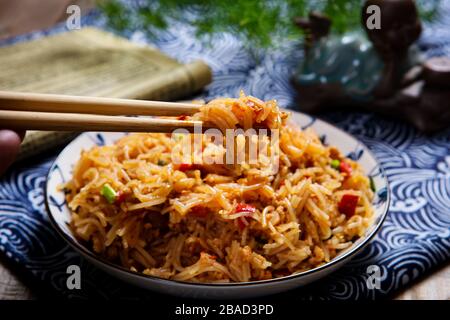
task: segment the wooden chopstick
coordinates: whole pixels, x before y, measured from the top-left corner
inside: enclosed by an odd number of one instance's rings
[[[30,130],[71,131],[106,131],[129,132],[159,132],[166,133],[174,131],[176,129],[186,129],[190,132],[194,132],[194,126],[200,126],[203,122],[158,118],[114,116],[85,114],[63,113],[35,112],[22,111],[0,110],[0,125],[1,129]],[[209,128],[202,126],[202,131]]]
[[[197,111],[201,105],[197,104],[154,101],[123,99],[79,96],[14,92],[0,91],[0,110],[7,110],[45,112],[70,113],[82,113],[112,115],[139,115],[168,116],[191,115]]]

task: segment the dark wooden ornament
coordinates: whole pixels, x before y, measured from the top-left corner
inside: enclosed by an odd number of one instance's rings
[[[362,8],[361,21],[366,34],[359,32],[347,33],[340,37],[328,34],[332,21],[320,13],[311,13],[307,19],[296,19],[295,23],[306,32],[305,51],[305,59],[297,72],[293,75],[293,83],[297,90],[300,109],[305,112],[314,113],[330,110],[342,109],[365,110],[374,112],[408,121],[423,132],[433,132],[450,127],[450,59],[445,57],[430,58],[424,61],[414,43],[420,36],[422,28],[417,9],[413,0],[366,0]],[[379,29],[368,29],[366,22],[370,15],[366,8],[374,5],[379,6],[381,14]]]

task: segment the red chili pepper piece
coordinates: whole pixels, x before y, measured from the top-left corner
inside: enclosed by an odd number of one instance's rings
[[[242,203],[241,203],[236,206],[235,213],[246,213],[245,217],[246,216],[250,216],[254,213],[256,212],[256,208],[253,206],[248,204]],[[248,223],[244,216],[240,217],[237,220],[238,227],[242,230],[248,225]]]
[[[248,213],[252,213],[256,212],[256,208],[253,206],[248,204],[242,203],[241,203],[237,205],[235,211],[237,213],[245,212]]]
[[[189,163],[183,163],[178,166],[178,170],[181,171],[186,172],[184,171],[192,170],[194,167],[194,165]]]
[[[127,194],[121,191],[119,191],[116,196],[115,203],[116,204],[120,204],[124,202],[126,198]]]
[[[187,115],[180,115],[179,117],[178,115],[178,120],[186,120],[187,119]]]
[[[203,218],[207,216],[209,211],[208,210],[206,207],[200,206],[196,206],[191,209],[190,214],[192,214],[194,216],[201,218]]]
[[[340,172],[342,173],[346,173],[349,177],[352,173],[352,169],[350,165],[346,162],[342,161],[340,164]]]
[[[240,228],[241,231],[244,230],[247,225],[248,224],[246,219],[243,217],[241,217],[237,219],[237,223],[239,228]]]
[[[345,214],[348,218],[354,215],[359,200],[359,196],[350,194],[345,194],[339,203],[338,208],[340,212]]]

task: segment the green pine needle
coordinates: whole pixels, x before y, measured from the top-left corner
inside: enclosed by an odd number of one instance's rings
[[[267,48],[276,44],[281,38],[299,38],[303,32],[292,23],[293,18],[300,16],[304,17],[313,10],[322,12],[332,18],[332,32],[342,33],[360,27],[362,0],[287,0],[283,1],[255,0],[236,1],[224,0],[151,0],[141,1],[139,5],[126,6],[117,0],[105,0],[100,2],[99,6],[107,17],[110,26],[119,31],[140,29],[145,31],[151,36],[155,36],[155,31],[167,29],[171,21],[183,21],[193,25],[199,38],[209,38],[213,35],[220,32],[229,32],[243,38],[248,46]],[[440,0],[419,0],[418,4],[423,18],[430,19],[434,16]],[[195,15],[185,14],[186,8]]]

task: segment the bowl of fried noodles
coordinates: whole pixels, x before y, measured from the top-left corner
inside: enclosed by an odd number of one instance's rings
[[[126,282],[160,292],[192,297],[217,298],[253,297],[275,293],[301,286],[323,277],[336,270],[365,247],[378,231],[387,213],[390,198],[387,180],[377,160],[363,143],[341,130],[323,121],[301,113],[280,109],[275,101],[265,101],[243,94],[238,98],[218,98],[203,105],[196,114],[182,117],[201,121],[214,129],[200,133],[119,133],[89,132],[81,134],[60,153],[49,171],[46,188],[46,201],[51,222],[65,240],[92,263]]]

